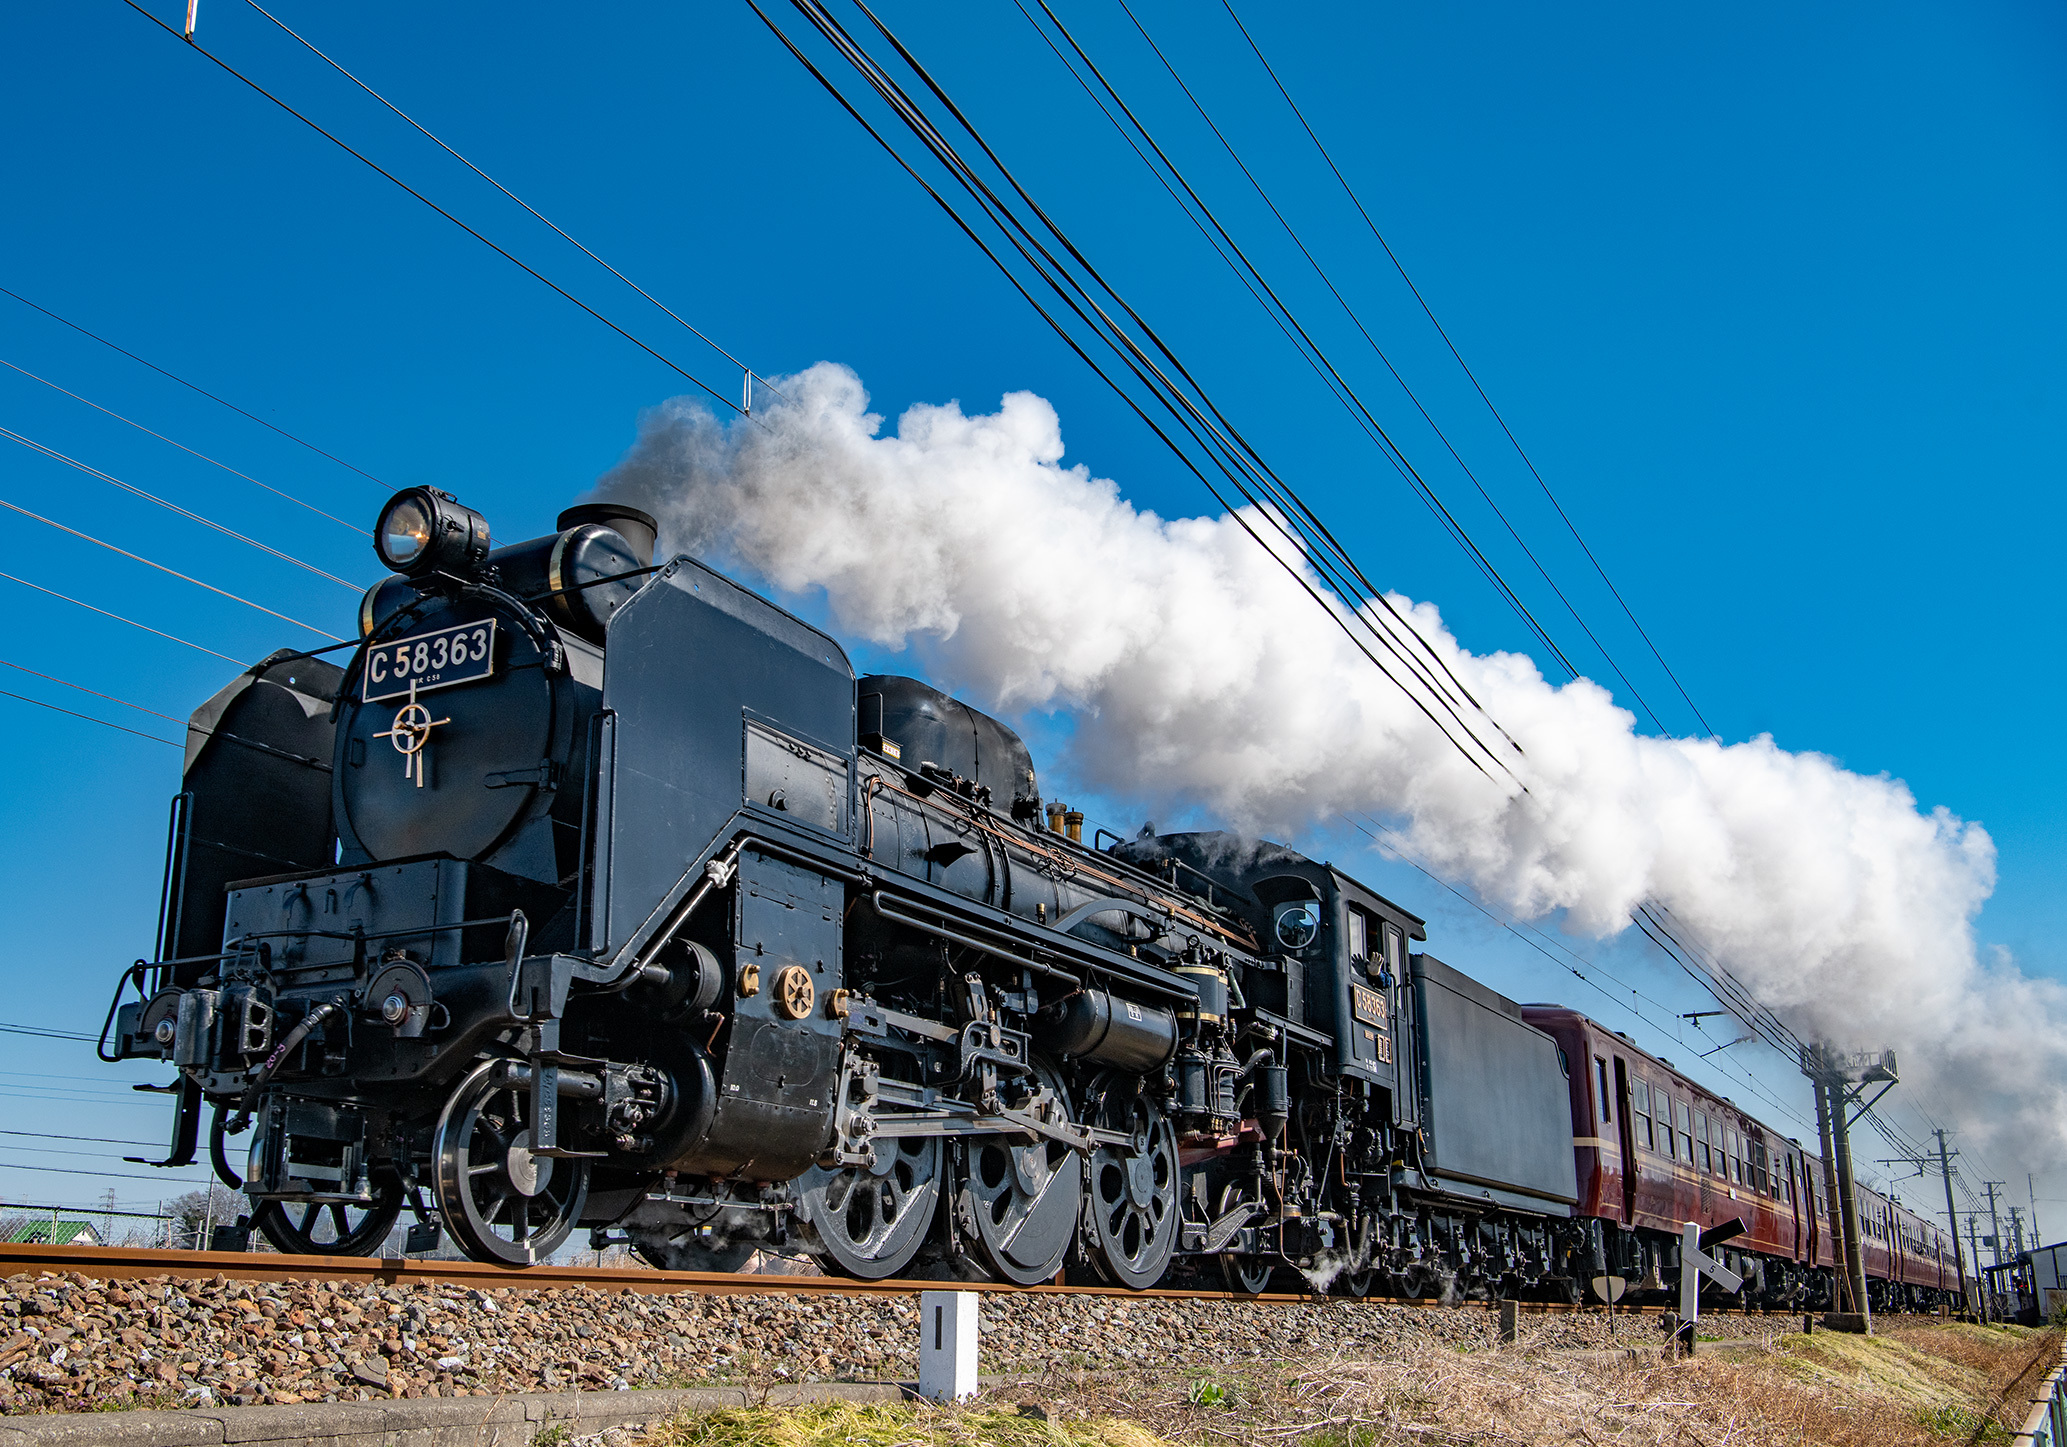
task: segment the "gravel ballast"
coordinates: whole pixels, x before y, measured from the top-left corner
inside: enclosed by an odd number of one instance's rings
[[[707,1383],[910,1380],[917,1374],[917,1300],[900,1296],[646,1294],[592,1290],[473,1289],[436,1284],[276,1283],[162,1277],[111,1281],[67,1273],[25,1273],[0,1281],[0,1414],[99,1408],[286,1404],[379,1398],[608,1390]],[[1412,1308],[1339,1300],[1279,1303],[994,1292],[982,1304],[982,1370],[986,1373],[1108,1372],[1187,1363],[1210,1369],[1337,1354],[1367,1358],[1408,1342],[1477,1350],[1497,1344],[1497,1315],[1482,1307]],[[1558,1348],[1657,1347],[1657,1319],[1592,1313],[1523,1313],[1523,1344]],[[1702,1319],[1703,1336],[1767,1336],[1799,1326],[1799,1316],[1731,1315]]]

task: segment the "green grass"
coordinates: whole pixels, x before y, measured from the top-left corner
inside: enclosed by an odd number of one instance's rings
[[[1918,1412],[1918,1419],[1926,1428],[1943,1436],[1979,1447],[2009,1442],[2013,1434],[1999,1423],[1963,1406],[1948,1404]]]

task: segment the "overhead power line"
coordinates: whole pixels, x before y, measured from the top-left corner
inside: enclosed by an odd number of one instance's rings
[[[217,404],[386,489],[391,486],[379,478],[261,417],[136,354],[33,301],[1,286],[0,292],[63,325]]]
[[[1035,0],[1043,14],[1178,186],[1224,245],[1223,260],[1230,254],[1255,285],[1249,289],[1268,313],[1282,319],[1282,329],[1359,427],[1537,639],[1569,674],[1577,678],[1579,670],[1407,455],[1234,237],[1078,40],[1044,0]],[[1040,30],[1023,3],[1020,12]]]
[[[235,664],[240,668],[248,666],[245,661],[141,623],[71,596],[1,571],[0,578],[10,581],[152,634]]]
[[[976,245],[1052,329],[1121,399],[1350,637],[1352,642],[1479,770],[1512,772],[1505,758],[1480,739],[1458,709],[1472,708],[1483,725],[1498,728],[1442,659],[1385,597],[1359,578],[1346,554],[1302,500],[1274,474],[1213,404],[1175,354],[1026,192],[945,92],[872,13],[870,19],[980,148],[1006,184],[1089,280],[1081,281],[1001,196],[981,178],[897,82],[872,60],[821,4],[796,0],[796,7],[886,103],[972,200],[1020,261],[1102,347],[1109,348],[1144,398],[1098,364],[1068,323],[1037,300],[1019,275],[945,196],[932,187],[759,5],[748,2],[778,40]],[[1294,558],[1310,564],[1354,609],[1340,609],[1323,597]],[[1205,472],[1216,470],[1255,510],[1253,522]],[[1097,287],[1146,339],[1141,342],[1091,293]],[[1259,536],[1258,524],[1279,531],[1296,552],[1288,555]],[[1148,416],[1150,404],[1169,412],[1175,433]],[[1373,647],[1391,653],[1407,677],[1386,666]],[[1351,619],[1368,631],[1363,638],[1351,626]]]
[[[91,1035],[43,1027],[30,1026],[9,1022],[0,1022],[0,1032],[30,1036],[93,1043],[97,1037]]]
[[[296,119],[545,286],[628,341],[735,413],[745,416],[745,409],[686,369],[495,242],[270,91],[133,0],[121,2],[172,37]]]
[[[1704,731],[1714,738],[1714,731],[1608,574],[1467,362],[1375,222],[1367,207],[1350,183],[1229,1],[1222,0],[1223,6],[1275,86],[1459,366],[1563,522]]]
[[[281,489],[277,488],[181,443],[12,362],[0,357],[0,364],[177,449],[248,482],[283,499],[347,528],[363,537],[371,537],[370,532],[333,515]]]
[[[1349,320],[1514,542],[1638,704],[1662,733],[1664,726],[1658,715],[1507,515],[1385,351],[1362,318],[1167,55],[1126,0],[1116,0],[1129,20]],[[1576,676],[1578,671],[1546,635],[1544,641]]]
[[[364,593],[364,586],[339,577],[235,529],[215,521],[4,427],[0,427],[1,436],[83,473],[109,483],[121,490],[254,548],[355,593]]]
[[[102,726],[173,747],[180,747],[177,741],[171,740],[68,709],[8,690],[0,689],[0,697],[6,697],[78,719],[98,724]]]
[[[467,168],[711,348],[751,378],[780,396],[784,396],[772,383],[625,275],[481,168],[294,29],[253,0],[245,0],[250,7]]]
[[[170,722],[183,728],[188,727],[188,720],[167,714],[66,680],[1,658],[0,665],[131,709]]]
[[[348,640],[186,574],[36,513],[4,499],[0,499],[0,507],[110,551],[254,609],[342,644]]]

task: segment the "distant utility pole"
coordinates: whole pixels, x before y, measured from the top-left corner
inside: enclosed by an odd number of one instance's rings
[[[1938,1161],[1944,1186],[1950,1232],[1955,1251],[1955,1263],[1962,1297],[1967,1294],[1964,1260],[1957,1228],[1957,1217],[1949,1161],[1958,1152],[1947,1152],[1946,1130],[1939,1128],[1934,1131],[1938,1144]]]
[[[1990,1240],[1994,1256],[1994,1265],[2000,1267],[2003,1263],[2003,1241],[1998,1212],[1997,1190],[2006,1183],[1999,1181],[1988,1181],[1983,1183],[1989,1202],[1992,1234]]]
[[[1989,1320],[1990,1315],[1985,1278],[1981,1267],[1980,1246],[1977,1231],[1977,1218],[1973,1213],[1969,1213],[1969,1238],[1976,1264],[1977,1304],[1979,1320],[1985,1325]]]
[[[1871,1331],[1870,1303],[1865,1271],[1849,1133],[1851,1107],[1856,1101],[1861,1114],[1898,1082],[1894,1051],[1842,1053],[1827,1044],[1802,1046],[1800,1068],[1814,1085],[1826,1178],[1837,1207],[1834,1218],[1839,1227],[1844,1294],[1852,1309]],[[1859,1099],[1869,1083],[1882,1086],[1870,1099]]]
[[[2009,1206],[2008,1210],[2011,1218],[2011,1232],[2013,1245],[2012,1254],[2013,1260],[2023,1255],[2025,1247],[2022,1217],[2024,1208]]]
[[[2040,1233],[2036,1208],[2035,1182],[2033,1173],[2027,1173],[2027,1189],[2030,1199],[2030,1213],[2032,1240],[2034,1249],[2043,1244],[2043,1239]]]

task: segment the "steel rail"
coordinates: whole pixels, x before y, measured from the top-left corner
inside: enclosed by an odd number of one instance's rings
[[[206,1251],[163,1248],[64,1246],[0,1243],[0,1277],[23,1271],[68,1272],[99,1279],[226,1278],[261,1282],[337,1281],[394,1286],[440,1284],[482,1289],[557,1290],[578,1288],[644,1294],[909,1296],[922,1291],[961,1288],[997,1293],[1296,1304],[1337,1303],[1444,1309],[1439,1301],[1291,1293],[1252,1294],[1210,1289],[1156,1288],[1136,1291],[1125,1287],[904,1280],[866,1281],[830,1276],[751,1275],[548,1264],[517,1268],[465,1261]],[[1596,1313],[1603,1308],[1524,1301],[1519,1309],[1536,1314]],[[1616,1307],[1616,1316],[1656,1315],[1663,1307]],[[1704,1307],[1704,1315],[1762,1315],[1746,1309]],[[1490,1310],[1491,1302],[1467,1304]]]

